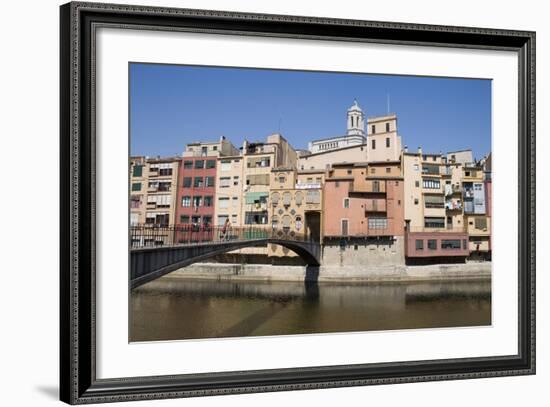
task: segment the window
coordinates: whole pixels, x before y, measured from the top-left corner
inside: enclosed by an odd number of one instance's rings
[[[194,187],[203,187],[203,177],[195,177],[194,180]]]
[[[276,192],[271,195],[272,206],[277,206],[279,201],[280,197],[279,193]]]
[[[202,220],[204,225],[211,225],[212,223],[212,216],[208,215],[205,216],[204,215]]]
[[[233,179],[233,184],[234,186],[238,186],[239,184],[239,176],[234,176]]]
[[[187,215],[180,215],[180,223],[184,224],[188,224],[190,220],[190,217]]]
[[[387,123],[385,124],[386,128],[386,132],[390,132],[390,123]],[[388,144],[387,147],[389,147],[389,143],[386,144]],[[387,140],[389,140],[388,138]]]
[[[425,174],[437,175],[440,173],[440,169],[438,165],[424,164],[422,168],[422,173]]]
[[[172,174],[172,168],[165,168],[161,167],[159,171],[159,176],[171,176]]]
[[[204,199],[204,206],[207,207],[212,207],[213,203],[213,197],[211,196],[205,196]]]
[[[184,161],[183,168],[186,169],[192,169],[193,165],[193,162],[191,161]]]
[[[433,239],[429,239],[428,242],[428,249],[432,250],[436,250],[437,248],[437,240]]]
[[[135,165],[133,168],[133,176],[136,177],[141,177],[142,175],[143,165]]]
[[[232,205],[235,209],[238,205],[238,197],[232,197]]]
[[[131,190],[134,191],[141,191],[141,183],[132,183],[132,187]]]
[[[218,215],[218,219],[217,223],[219,226],[223,226],[226,222],[228,218],[228,216],[226,215]]]
[[[193,207],[198,207],[202,206],[202,196],[194,196],[193,199]]]
[[[286,179],[284,175],[282,175],[278,177],[278,181],[281,183],[283,183],[287,180]]]
[[[376,140],[372,139],[374,140],[371,140],[371,146],[373,150],[376,148]]]
[[[149,224],[154,224],[163,226],[167,226],[169,223],[169,214],[165,213],[147,213],[146,216],[146,223]]]
[[[306,193],[306,204],[319,204],[320,202],[320,191],[316,190],[308,190]]]
[[[386,148],[389,148],[390,146],[390,139],[388,136],[386,139]]]
[[[183,196],[182,199],[182,207],[190,207],[191,205],[191,197],[189,196]]]
[[[192,216],[191,220],[192,224],[193,224],[197,225],[201,223],[201,216],[195,215],[193,216]]]
[[[435,178],[424,178],[422,179],[423,183],[423,188],[428,189],[440,189],[440,180]]]
[[[425,217],[424,220],[424,226],[427,228],[444,228],[445,224],[445,218],[441,217]]]
[[[264,211],[260,212],[245,212],[245,224],[268,224],[268,216],[267,211]]]
[[[419,164],[414,164],[413,166],[413,170],[415,171],[419,171]]]
[[[137,213],[131,213],[130,216],[130,224],[131,226],[135,226],[139,224],[139,214]]]
[[[302,204],[303,198],[303,193],[299,191],[295,193],[295,199],[296,205],[300,206]]]
[[[230,187],[231,179],[230,177],[221,177],[219,187],[222,188],[226,188]]]
[[[387,218],[383,217],[371,217],[369,218],[368,219],[368,228],[371,229],[376,229],[380,230],[387,229]]]
[[[352,170],[350,169],[348,169],[347,172],[348,175],[352,175]]]
[[[415,181],[415,187],[419,187],[420,186],[420,182],[418,181],[419,180]]]
[[[163,195],[149,195],[147,198],[148,209],[159,208],[165,208],[170,207],[171,200],[171,196],[167,194]],[[153,208],[150,207],[152,204]]]
[[[415,198],[414,200],[414,204],[417,205],[419,204],[419,202],[418,198]]]
[[[487,218],[485,217],[476,217],[475,220],[475,228],[480,230],[487,229]]]
[[[171,189],[171,182],[169,181],[159,181],[157,185],[156,183],[156,187],[158,190],[159,191],[170,191]],[[155,186],[155,185],[151,185],[151,182],[149,186],[154,188]]]
[[[249,185],[269,185],[269,174],[255,174],[253,175],[248,175],[246,180],[246,184]]]
[[[247,167],[250,168],[265,167],[269,167],[270,165],[270,157],[256,157],[254,158],[249,158],[247,162]]]
[[[386,173],[391,173],[391,168],[390,167],[386,167]]]
[[[218,207],[221,209],[225,209],[229,208],[229,198],[224,197],[220,197],[219,199],[218,197]]]
[[[290,215],[284,215],[282,218],[282,222],[283,230],[288,231],[290,228],[291,223],[291,219]]]
[[[371,133],[374,134],[376,133],[376,129],[375,125],[372,125],[371,128]]]
[[[376,168],[375,167],[371,167],[370,172],[372,173],[370,174],[375,174],[376,172]]]
[[[444,208],[445,204],[444,201],[444,197],[441,195],[426,195],[425,194],[424,199],[425,208]]]
[[[349,198],[344,198],[343,203],[343,207],[345,208],[349,208],[350,206],[350,202]]]
[[[278,218],[277,216],[273,216],[272,219],[272,227],[273,229],[277,229],[278,227]]]
[[[284,192],[283,195],[283,205],[286,206],[290,206],[291,202],[291,193],[289,192]]]
[[[204,167],[204,160],[196,160],[195,163],[195,169],[203,169]]]
[[[184,177],[183,180],[183,187],[186,188],[190,188],[192,184],[192,178],[190,177]]]
[[[216,161],[214,160],[207,160],[206,163],[206,167],[207,169],[211,169],[215,168],[216,165]]]
[[[341,219],[341,230],[342,236],[348,236],[348,220],[346,219]]]
[[[445,239],[441,241],[441,249],[448,250],[457,249],[461,249],[461,240],[455,239],[451,240],[449,239]]]
[[[140,207],[141,205],[141,196],[139,195],[132,195],[131,198],[131,208],[136,209]]]
[[[416,238],[415,243],[416,250],[423,250],[423,240],[419,239],[417,239]]]
[[[229,171],[231,168],[231,161],[229,160],[221,160],[220,170],[223,171]]]
[[[208,147],[206,146],[202,146],[201,149],[201,154],[202,156],[206,156],[208,152]]]
[[[205,179],[205,186],[208,187],[214,187],[215,183],[215,177],[213,176],[207,176]]]

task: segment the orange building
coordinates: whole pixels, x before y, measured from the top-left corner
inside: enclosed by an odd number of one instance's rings
[[[345,164],[333,164],[325,181],[323,213],[324,258],[329,264],[340,258],[342,265],[351,265],[376,259],[376,264],[403,264],[404,207],[403,202],[404,185],[399,161],[388,162]],[[353,252],[343,258],[340,254],[331,252],[342,252],[349,249]]]

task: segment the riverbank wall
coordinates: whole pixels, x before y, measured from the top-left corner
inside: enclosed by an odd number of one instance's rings
[[[314,267],[291,265],[249,264],[205,263],[197,263],[170,273],[170,277],[246,281],[320,281],[346,282],[353,281],[392,282],[397,281],[437,281],[467,279],[491,279],[491,262],[468,262],[461,264],[412,265],[376,266],[326,266]]]

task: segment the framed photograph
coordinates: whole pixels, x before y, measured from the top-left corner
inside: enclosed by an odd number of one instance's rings
[[[60,400],[75,404],[535,374],[535,32],[505,30],[73,2],[60,7],[61,145]]]

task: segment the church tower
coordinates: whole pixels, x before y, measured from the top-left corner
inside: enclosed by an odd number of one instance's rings
[[[347,135],[356,135],[365,136],[365,131],[364,115],[362,110],[359,106],[356,100],[354,100],[354,104],[348,109],[347,116]]]

